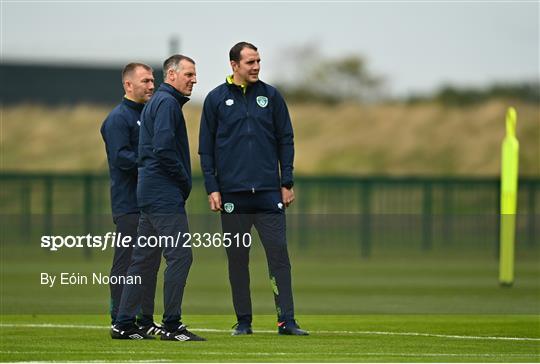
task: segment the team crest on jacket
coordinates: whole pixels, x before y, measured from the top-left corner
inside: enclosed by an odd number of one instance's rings
[[[224,206],[225,211],[228,213],[230,213],[234,211],[234,204],[232,203],[225,203]]]
[[[260,107],[265,108],[268,104],[268,98],[265,96],[257,96],[256,101],[257,103]]]

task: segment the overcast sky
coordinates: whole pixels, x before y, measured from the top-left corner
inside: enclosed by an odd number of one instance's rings
[[[82,2],[2,1],[2,56],[5,61],[20,60],[39,62],[57,62],[121,65],[136,60],[159,65],[169,54],[168,38],[179,36],[181,52],[196,59],[199,83],[194,92],[194,98],[202,98],[211,89],[222,82],[229,71],[228,52],[233,43],[246,39],[258,46],[262,59],[261,79],[272,83],[287,73],[281,69],[290,64],[287,49],[313,44],[327,57],[358,53],[366,57],[371,70],[386,77],[389,91],[396,96],[432,90],[447,82],[460,85],[485,85],[494,81],[539,80],[539,2],[465,2],[461,1],[445,2],[264,2],[114,2],[94,1]]]

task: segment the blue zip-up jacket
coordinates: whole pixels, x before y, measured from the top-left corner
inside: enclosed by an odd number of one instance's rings
[[[141,115],[141,124],[139,146],[139,176],[137,193],[139,206],[144,213],[185,213],[184,206],[192,187],[190,157],[188,139],[185,121],[182,111],[182,106],[189,100],[169,84],[163,83],[145,106]]]
[[[292,126],[288,110],[283,98],[275,88],[259,80],[255,83],[244,88],[234,84],[229,76],[224,84],[217,87],[208,94],[204,102],[200,126],[199,143],[199,152],[207,193],[216,192],[229,192],[269,190],[279,190],[281,186],[292,186],[293,182],[294,139]]]
[[[104,121],[100,129],[105,145],[109,169],[109,173],[111,182],[110,192],[113,217],[131,213],[138,213],[139,209],[137,203],[136,191],[137,187],[137,160],[139,137],[140,114],[145,105],[123,98],[122,102],[114,108]]]

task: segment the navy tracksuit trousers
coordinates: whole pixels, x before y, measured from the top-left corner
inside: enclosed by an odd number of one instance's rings
[[[153,323],[154,304],[157,277],[157,273],[160,263],[160,255],[156,255],[152,264],[156,265],[157,269],[155,274],[149,276],[143,287],[143,298],[138,318],[138,324],[143,325],[148,325]],[[124,236],[131,236],[132,242],[136,242],[140,213],[132,213],[115,217],[114,220],[117,236],[120,232]],[[133,246],[128,247],[115,247],[112,267],[110,273],[111,276],[125,276],[131,261],[133,250]],[[110,308],[110,312],[112,324],[115,324],[117,316],[124,284],[109,284],[111,297]]]
[[[282,203],[280,191],[262,191],[257,193],[248,192],[226,193],[222,194],[223,211],[221,215],[223,233],[232,233],[230,235],[250,233],[251,227],[255,226],[265,250],[278,318],[280,322],[294,320],[294,314],[291,277],[291,267],[287,249],[285,208]],[[226,249],[228,260],[229,278],[232,290],[233,304],[239,323],[252,323],[252,308],[250,292],[249,257],[250,248],[233,244]]]
[[[135,317],[140,308],[143,299],[145,282],[157,274],[159,266],[154,264],[156,257],[164,256],[167,266],[164,272],[164,307],[163,324],[166,330],[172,332],[176,330],[181,324],[181,307],[184,289],[193,258],[191,247],[183,247],[185,240],[182,236],[177,246],[167,246],[145,247],[138,245],[134,247],[131,264],[127,272],[127,276],[141,276],[142,284],[125,285],[120,304],[117,324],[120,329],[129,329],[135,322]],[[149,214],[142,212],[139,223],[138,237],[147,243],[147,237],[171,236],[175,240],[179,232],[183,234],[189,232],[187,216],[181,213],[171,214]]]

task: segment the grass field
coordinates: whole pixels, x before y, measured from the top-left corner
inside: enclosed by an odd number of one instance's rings
[[[316,315],[301,316],[302,325],[311,331],[311,337],[292,337],[278,336],[274,329],[275,324],[273,316],[255,316],[254,335],[243,337],[231,337],[229,333],[233,317],[218,315],[197,315],[185,317],[193,331],[207,338],[208,342],[198,343],[147,341],[113,341],[108,337],[107,317],[92,315],[48,315],[35,317],[9,315],[4,317],[1,324],[2,334],[1,352],[3,361],[88,361],[141,362],[195,361],[270,362],[284,361],[349,362],[530,362],[540,361],[539,317],[535,315],[339,315],[332,316]]]
[[[81,251],[47,252],[29,245],[3,244],[2,249],[0,355],[1,361],[214,361],[257,361],[430,362],[540,362],[540,274],[539,255],[536,249],[518,250],[515,285],[511,288],[500,288],[497,283],[497,262],[491,252],[471,247],[462,250],[425,252],[395,249],[394,254],[380,253],[371,259],[361,259],[358,255],[335,251],[306,251],[295,248],[291,250],[297,317],[302,327],[312,332],[310,337],[285,337],[277,336],[272,296],[262,249],[258,246],[253,247],[251,263],[255,335],[248,337],[230,337],[230,328],[235,321],[232,311],[224,253],[218,249],[195,250],[195,261],[190,273],[183,306],[184,322],[209,341],[202,343],[180,343],[155,341],[135,342],[112,341],[109,337],[107,315],[108,287],[95,285],[46,288],[39,284],[39,272],[108,272],[111,252],[94,253],[91,259],[85,259]],[[161,281],[156,299],[157,310],[161,311]]]
[[[323,249],[314,250],[291,249],[296,308],[299,314],[350,314],[540,314],[540,261],[537,249],[517,249],[516,282],[509,290],[498,286],[498,261],[493,257],[491,249],[474,251],[472,247],[453,250],[436,250],[430,253],[408,249],[388,248],[388,252],[381,251],[371,259],[363,259],[351,248],[347,250],[342,247],[342,251]],[[30,246],[23,247],[13,244],[2,244],[1,286],[2,290],[2,314],[106,314],[108,307],[108,286],[95,284],[55,286],[51,288],[40,284],[40,273],[58,274],[62,272],[75,272],[89,276],[94,272],[108,273],[112,259],[111,251],[100,252],[94,251],[91,259],[85,259],[82,252],[76,249],[53,252]],[[194,249],[194,262],[190,272],[183,305],[185,314],[228,314],[232,311],[225,254],[220,248]],[[256,314],[271,314],[275,313],[265,258],[260,243],[252,247],[250,263],[253,306]],[[162,298],[160,287],[156,296],[156,309],[162,309]],[[166,266],[162,262],[161,271]]]

